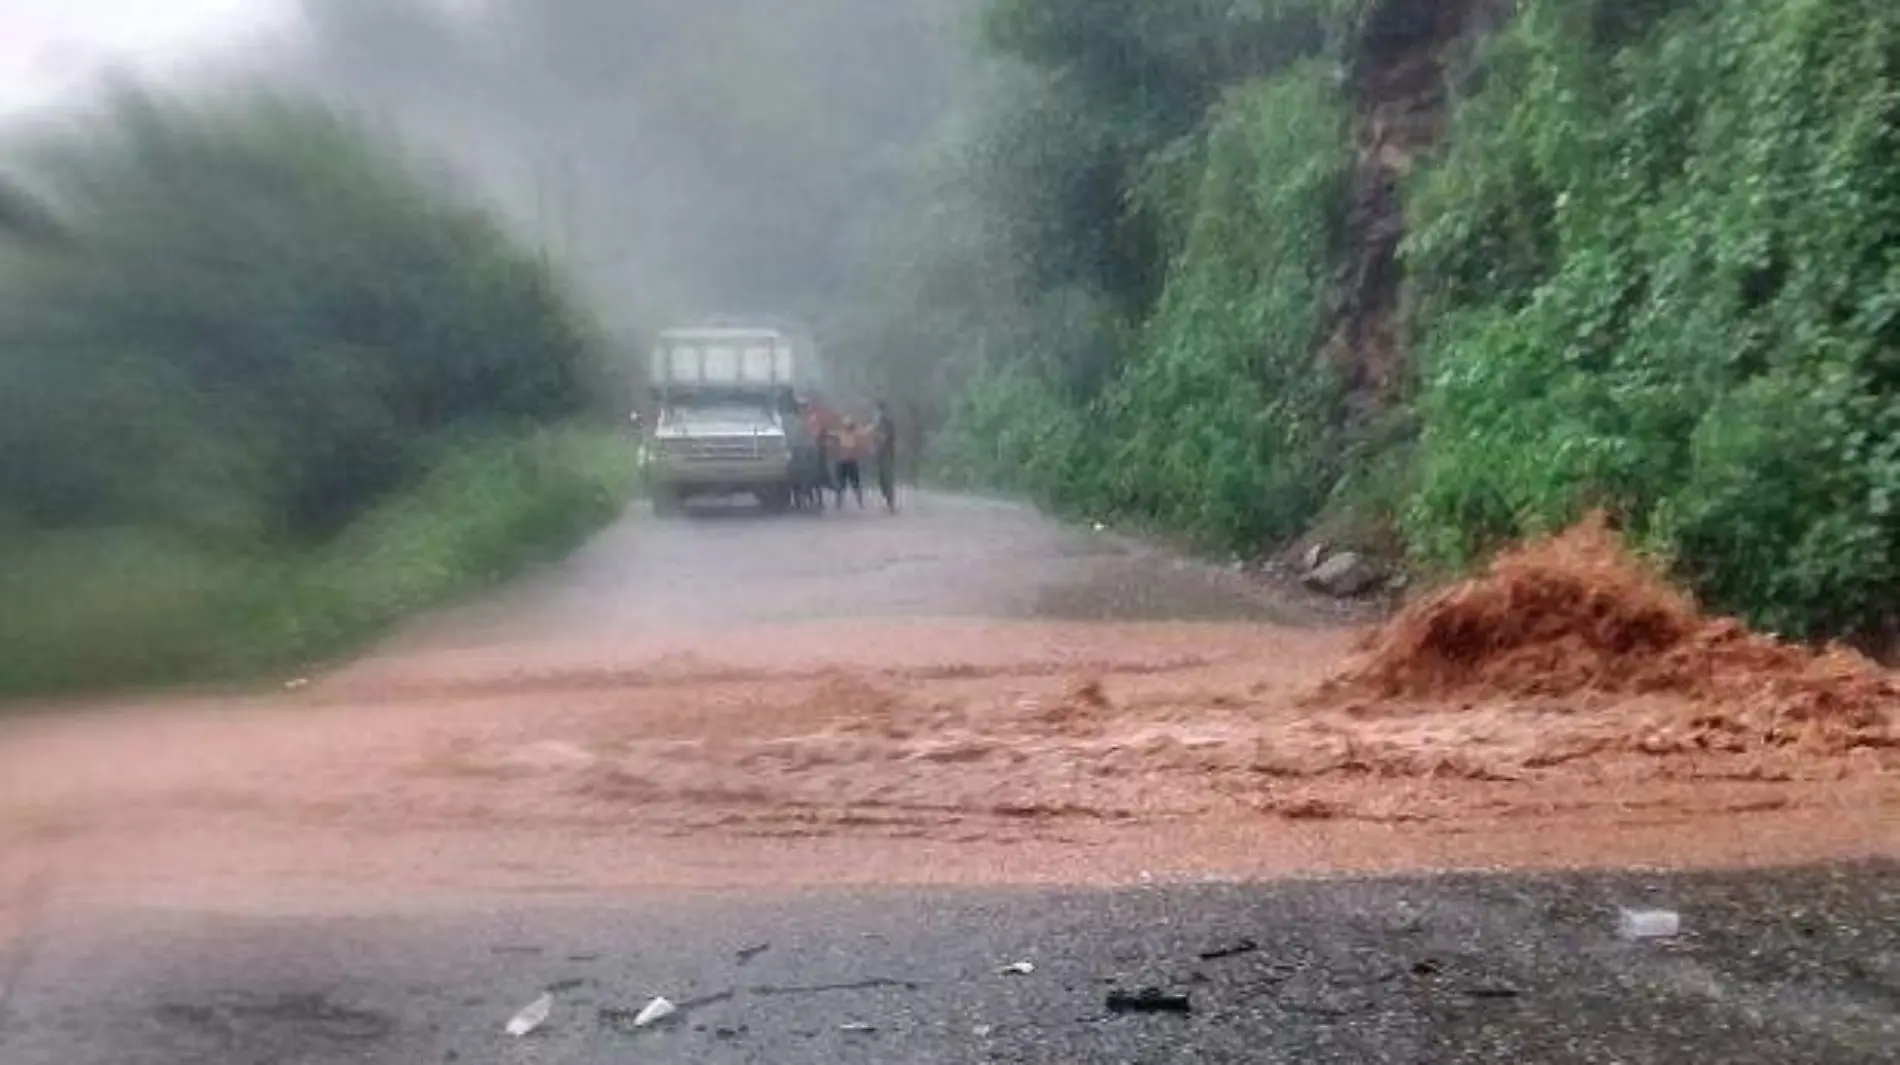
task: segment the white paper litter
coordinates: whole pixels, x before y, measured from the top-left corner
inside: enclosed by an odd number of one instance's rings
[[[518,1038],[529,1034],[546,1022],[550,1015],[553,1003],[552,995],[545,993],[518,1012],[508,1021],[505,1029],[508,1035]]]
[[[677,1006],[664,997],[656,997],[637,1014],[633,1022],[635,1027],[648,1027],[677,1013]]]
[[[1634,940],[1673,938],[1681,932],[1680,914],[1672,910],[1636,910],[1624,909],[1619,912],[1618,933],[1623,939]]]

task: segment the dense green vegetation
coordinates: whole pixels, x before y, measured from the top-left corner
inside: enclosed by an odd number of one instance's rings
[[[311,7],[312,33],[285,70],[451,155],[540,245],[528,252],[465,198],[348,120],[283,98],[188,102],[123,94],[91,122],[4,146],[0,225],[0,691],[247,672],[331,651],[407,611],[572,538],[616,507],[631,456],[586,418],[609,377],[594,326],[568,296],[567,276],[623,341],[647,318],[705,311],[777,311],[806,319],[828,343],[845,399],[890,395],[906,423],[933,429],[928,455],[941,478],[1180,534],[1212,549],[1263,553],[1313,528],[1445,572],[1602,505],[1713,603],[1785,632],[1872,635],[1894,626],[1888,591],[1900,571],[1900,10],[1868,0],[1180,0],[817,0],[803,5],[612,0],[444,7],[415,0],[343,0]]]
[[[350,123],[321,108],[260,94],[183,100],[123,91],[88,120],[8,143],[21,217],[40,221],[0,236],[0,692],[237,674],[335,651],[403,614],[570,539],[612,514],[630,477],[628,448],[584,419],[603,376],[599,345],[546,267],[487,219]]]
[[[1027,492],[1063,506],[1161,524],[1227,549],[1262,551],[1317,523],[1351,537],[1401,543],[1421,566],[1464,568],[1510,538],[1558,526],[1602,504],[1713,602],[1786,632],[1866,634],[1889,625],[1900,532],[1900,9],[1873,1],[1549,0],[1447,6],[1466,21],[1449,36],[1428,0],[1127,5],[989,0],[984,34],[1013,101],[965,120],[957,133],[971,162],[945,169],[935,202],[966,235],[908,266],[930,327],[908,337],[917,362],[950,365],[935,457],[947,477]],[[1410,376],[1382,395],[1355,393],[1339,338],[1354,311],[1347,283],[1362,252],[1351,182],[1372,163],[1353,149],[1382,100],[1376,61],[1435,62],[1448,126],[1429,153],[1399,162],[1403,295],[1391,324]]]
[[[1066,313],[1081,324],[1055,323],[1053,345],[1038,338],[978,367],[942,440],[941,464],[966,475],[1100,511],[1138,515],[1224,545],[1293,534],[1324,494],[1333,462],[1326,439],[1339,389],[1309,358],[1325,323],[1325,286],[1336,239],[1334,219],[1347,163],[1342,136],[1345,115],[1336,94],[1309,65],[1237,89],[1213,109],[1205,138],[1193,147],[1192,206],[1176,224],[1177,251],[1147,318],[1116,323],[1117,303],[1105,296]],[[1105,354],[1118,356],[1119,365],[1099,366]],[[1082,336],[1069,351],[1059,345]]]
[[[1502,538],[1564,521],[1597,499],[1612,505],[1715,600],[1789,631],[1857,631],[1886,621],[1900,548],[1900,392],[1900,84],[1900,10],[1874,2],[1811,0],[1777,5],[1708,0],[1647,6],[1648,24],[1616,5],[1532,4],[1490,48],[1487,84],[1461,108],[1441,166],[1421,180],[1413,200],[1411,263],[1429,308],[1421,488],[1404,521],[1425,557],[1460,563]]]
[[[1112,19],[1093,5],[995,2],[988,5],[985,40],[1019,65],[1009,75],[1032,106],[974,124],[968,211],[998,219],[985,266],[1008,277],[1009,289],[970,306],[995,335],[972,352],[969,320],[944,322],[932,356],[966,366],[964,383],[953,391],[934,457],[948,477],[1025,491],[1067,507],[1130,518],[1180,531],[1212,547],[1252,550],[1299,533],[1355,464],[1339,373],[1320,355],[1335,321],[1333,282],[1348,252],[1344,222],[1352,167],[1351,108],[1339,59],[1339,34],[1359,19],[1362,5],[1321,3],[1132,5]]]

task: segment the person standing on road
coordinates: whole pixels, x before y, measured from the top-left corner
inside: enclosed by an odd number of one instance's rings
[[[810,438],[812,447],[811,464],[806,473],[809,482],[808,487],[816,510],[823,511],[825,494],[832,484],[830,459],[829,454],[830,432],[822,411],[814,404],[808,404],[804,416],[805,429]]]
[[[817,438],[813,432],[808,402],[801,398],[794,402],[791,415],[786,424],[791,454],[790,474],[793,510],[810,509],[815,482],[813,471],[819,455]]]
[[[860,510],[864,505],[861,470],[862,437],[856,420],[847,416],[840,425],[837,435],[836,455],[837,459],[836,496],[837,508],[842,509],[845,491],[848,486],[854,494]]]
[[[886,402],[880,399],[876,405],[876,413],[872,428],[878,486],[889,512],[895,513],[896,447],[896,430]]]

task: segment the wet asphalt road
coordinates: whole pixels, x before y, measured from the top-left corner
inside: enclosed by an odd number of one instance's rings
[[[398,642],[404,649],[507,645],[570,635],[581,640],[666,626],[720,626],[837,618],[1008,618],[1310,622],[1337,614],[1337,607],[1261,586],[1222,567],[1199,564],[1110,532],[1052,522],[1027,506],[925,492],[903,496],[901,513],[889,516],[877,507],[771,518],[744,504],[699,506],[685,519],[656,519],[641,505],[574,555],[495,594],[419,624]]]
[[[0,1056],[8,1065],[169,1065],[181,1062],[276,1063],[964,1062],[1615,1063],[1847,1063],[1900,1061],[1900,868],[1862,867],[1742,876],[1475,878],[1145,888],[1087,894],[988,892],[639,898],[561,907],[500,905],[467,911],[283,921],[174,913],[43,928],[10,1009]],[[1629,904],[1679,907],[1685,934],[1671,942],[1625,943],[1613,934],[1615,907]],[[1114,1014],[1104,1008],[1108,992],[1152,986],[1188,995],[1191,1014]],[[548,987],[557,1000],[546,1026],[522,1040],[503,1034],[505,1019]],[[655,1028],[634,1029],[630,1018],[654,994],[687,1006],[681,1015]],[[999,972],[1017,960],[1036,966],[1027,976]]]
[[[0,1065],[181,1065],[185,1063],[1028,1062],[1900,1062],[1900,868],[1861,867],[1687,878],[1577,876],[1156,886],[1108,892],[989,891],[640,895],[497,896],[344,914],[98,909],[64,905],[54,883],[27,934],[0,953]],[[896,518],[873,514],[770,520],[721,512],[673,523],[635,514],[564,564],[406,634],[409,646],[505,645],[523,637],[633,630],[656,617],[698,626],[818,615],[1283,618],[1290,609],[1213,572],[1092,531],[1061,528],[1018,507],[925,496]],[[1674,943],[1628,944],[1613,936],[1615,906],[1648,902],[1681,908],[1688,933]],[[1106,993],[1151,986],[1188,994],[1191,1015],[1108,1015]],[[549,985],[558,988],[556,1012],[543,1030],[521,1041],[501,1034],[506,1017]],[[655,994],[698,1004],[659,1029],[632,1030],[629,1013]],[[1031,960],[1033,974],[1005,977],[999,966]],[[767,942],[771,946],[741,966],[736,951]],[[1249,944],[1256,948],[1209,960],[1199,954]]]

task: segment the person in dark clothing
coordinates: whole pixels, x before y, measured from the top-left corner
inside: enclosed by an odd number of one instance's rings
[[[886,403],[880,399],[876,406],[876,415],[872,427],[875,455],[876,472],[879,489],[890,512],[896,512],[895,493],[896,471],[896,428]]]
[[[830,434],[820,425],[814,428],[814,445],[813,464],[809,471],[810,488],[814,509],[821,512],[825,509],[825,495],[831,484],[831,466],[829,454]]]
[[[801,401],[792,424],[794,501],[796,509],[822,511],[824,507],[824,497],[829,481],[825,444],[826,433],[822,421],[810,403]]]

